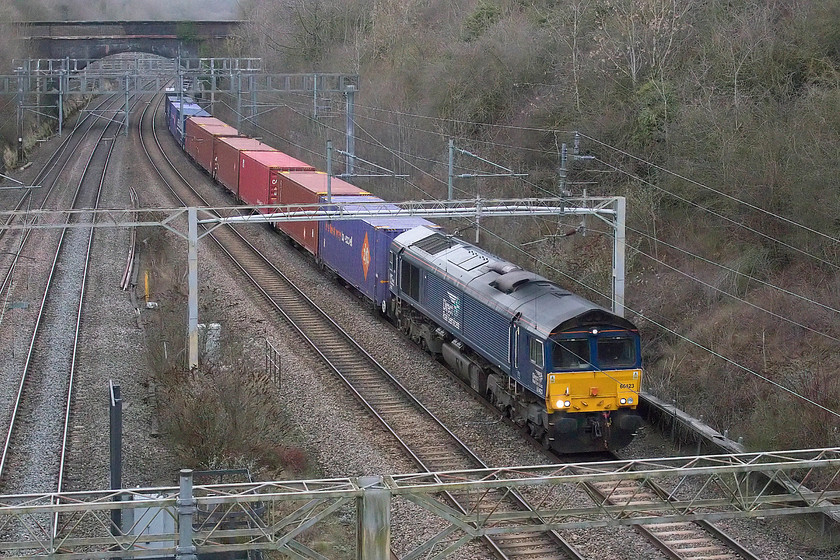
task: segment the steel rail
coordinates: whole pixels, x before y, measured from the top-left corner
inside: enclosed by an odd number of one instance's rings
[[[43,182],[60,162],[60,166],[55,172],[55,179],[50,183],[38,208],[43,210],[57,183],[57,178],[66,168],[70,160],[70,156],[76,151],[87,133],[96,122],[89,114],[75,124],[73,129],[50,156],[35,178],[35,183]],[[0,294],[8,290],[17,264],[18,258],[27,242],[31,230],[26,228],[17,249],[14,253],[15,257],[8,268],[0,285]],[[20,210],[26,200],[33,196],[31,190],[26,190],[20,198],[12,212]],[[8,226],[15,218],[15,214],[11,213],[7,218],[4,225]],[[98,109],[114,99],[105,99],[96,107]],[[2,240],[7,230],[0,229],[0,240]],[[88,124],[87,128],[82,132],[78,132],[83,124]],[[71,148],[70,140],[79,140]],[[67,155],[62,161],[60,157]]]
[[[16,397],[13,406],[8,429],[0,458],[0,481],[4,477],[9,459],[12,441],[25,398],[25,392],[38,342],[45,310],[56,276],[58,265],[68,230],[62,228],[58,241],[40,304]],[[75,369],[76,355],[84,295],[84,281],[80,289],[77,311],[70,370],[68,374],[68,386],[60,449],[59,468],[57,483],[59,492],[63,475],[66,452],[67,433],[70,417],[73,375]],[[82,192],[84,181],[105,135],[112,126],[104,127],[97,140],[96,146],[88,158],[73,196],[71,207],[76,205]],[[111,142],[108,148],[106,163],[99,182],[96,200],[98,201],[109,159],[115,143]],[[83,278],[87,277],[91,244],[93,235],[93,228],[91,228],[83,272]],[[61,172],[66,168],[69,158],[61,168]],[[59,173],[54,184],[58,182]],[[90,131],[91,126],[85,132]]]
[[[754,553],[709,521],[686,521],[648,525],[634,524],[633,528],[650,542],[671,560],[701,560],[707,558],[738,560],[761,560]],[[650,480],[642,480],[616,484],[612,483],[596,484],[585,482],[584,486],[590,494],[601,502],[615,505],[642,504],[657,500],[664,502],[669,501],[669,493]],[[611,460],[620,460],[613,452]]]
[[[68,387],[61,447],[61,453],[57,486],[57,492],[63,492],[63,481],[67,451],[67,442],[71,417],[72,399],[77,360],[77,353],[82,320],[82,315],[87,285],[86,286],[90,264],[95,228],[90,228],[84,261],[84,266],[80,285],[79,304],[77,312]],[[95,201],[93,207],[98,209],[104,187],[105,179],[116,142],[109,142],[100,178],[98,183]],[[80,181],[79,189],[81,190],[88,168],[86,168]],[[53,529],[57,530],[58,524],[54,523]],[[106,132],[110,125],[105,127]]]
[[[130,227],[130,233],[129,248],[126,260],[126,265],[122,277],[120,285],[121,289],[125,291],[129,287],[131,277],[133,272],[133,268],[136,251],[136,238],[137,232],[136,227]],[[129,187],[128,191],[131,199],[132,207],[136,209],[139,205],[138,197],[134,187]]]

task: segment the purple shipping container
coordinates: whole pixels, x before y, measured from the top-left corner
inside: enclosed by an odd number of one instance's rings
[[[179,94],[169,91],[167,91],[164,104],[165,108],[166,121],[169,122],[170,115],[172,111],[172,106],[179,103]],[[183,100],[184,103],[194,103],[194,101],[191,97],[184,95]]]
[[[294,207],[301,205],[319,205],[326,202],[327,187],[328,179],[326,173],[318,171],[306,172],[290,172],[277,173],[278,183],[279,204]],[[318,220],[306,221],[276,222],[276,228],[286,234],[312,254],[316,256],[319,248],[318,236],[320,229]],[[362,189],[336,177],[331,178],[331,196],[362,196],[371,194]]]
[[[177,93],[167,92],[164,104],[165,108],[166,121],[169,122],[170,115],[173,109],[173,105],[179,104],[179,97]],[[184,104],[194,104],[195,102],[193,98],[189,96],[185,95],[182,98]]]
[[[434,228],[439,227],[420,217],[407,216],[403,217],[372,217],[350,220],[319,221],[319,250],[318,255],[325,265],[375,303],[377,307],[382,308],[382,303],[390,298],[388,282],[388,267],[390,243],[396,236],[412,228],[423,225]],[[363,202],[374,202],[383,203],[382,199],[372,196],[333,196],[331,201],[342,204],[346,210],[357,210],[375,207]],[[385,208],[398,209],[396,205],[386,204]]]
[[[190,104],[184,103],[183,107],[177,102],[173,102],[170,110],[168,126],[171,133],[179,144],[183,146],[183,133],[180,127],[180,115],[182,111],[184,115],[184,119],[191,116],[211,116],[209,113],[196,104]]]

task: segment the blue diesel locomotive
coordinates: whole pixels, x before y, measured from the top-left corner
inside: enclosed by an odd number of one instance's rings
[[[617,449],[628,444],[642,421],[636,413],[642,371],[639,331],[629,321],[536,275],[465,242],[426,227],[417,227],[396,237],[391,245],[389,268],[390,289],[393,296],[387,306],[387,312],[406,334],[443,360],[476,391],[486,397],[545,446],[559,453],[575,453]]]

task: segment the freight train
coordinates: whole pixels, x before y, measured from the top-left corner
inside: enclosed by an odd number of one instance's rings
[[[429,353],[444,361],[459,377],[549,449],[562,454],[619,449],[630,442],[642,421],[636,412],[643,373],[639,331],[629,321],[537,275],[444,232],[440,227],[420,217],[362,217],[350,220],[275,223],[277,229],[374,304],[377,310]],[[170,95],[166,99],[166,113],[171,133],[196,164],[242,202],[263,213],[271,205],[321,204],[327,207],[326,173],[256,140],[243,136],[234,128],[204,112],[195,102]],[[355,186],[335,177],[331,179],[331,206],[350,210],[388,203]]]

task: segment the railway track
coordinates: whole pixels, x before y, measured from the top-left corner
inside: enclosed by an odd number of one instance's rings
[[[11,212],[19,212],[36,209],[41,210],[66,208],[70,201],[67,195],[73,193],[59,192],[60,177],[68,171],[68,166],[74,161],[73,156],[78,152],[88,133],[97,121],[94,112],[102,109],[109,103],[114,104],[114,99],[100,99],[92,110],[81,119],[50,156],[33,181],[39,188],[31,189],[23,189],[21,195],[12,205]],[[21,259],[29,259],[24,253],[32,230],[24,229],[0,229],[0,267],[4,270],[3,278],[0,282],[0,298],[8,299],[11,294],[12,282]],[[14,221],[23,218],[11,213],[6,216],[3,225],[8,226]],[[50,235],[45,233],[38,241],[43,243],[43,237]]]
[[[674,522],[645,525],[634,525],[634,529],[649,541],[668,558],[672,560],[760,560],[760,558],[725,532],[710,522],[704,520],[693,522]],[[672,499],[669,492],[649,480],[636,481],[627,480],[618,482],[613,481],[590,483],[585,483],[584,487],[596,503],[606,505],[629,506],[659,505]],[[617,456],[612,456],[610,460],[618,460]]]
[[[266,299],[293,327],[358,400],[381,424],[419,467],[429,472],[487,467],[481,459],[369,354],[236,230],[226,227],[216,229],[207,235]],[[555,531],[504,535],[486,539],[485,543],[496,557],[506,559],[522,559],[585,558]],[[448,496],[450,502],[464,513],[485,514],[502,499],[512,500],[516,508],[532,510],[523,496],[513,493],[505,497],[496,494],[476,496],[466,493],[453,493]],[[180,173],[177,180],[170,181],[159,171],[175,197],[185,206],[210,206],[190,183]],[[147,122],[154,121],[154,113],[141,117],[148,125],[141,124],[141,141],[153,166],[162,165],[165,152],[155,137],[144,136],[143,128],[154,130]],[[170,169],[177,173],[176,166],[169,162]]]
[[[60,230],[49,269],[17,390],[10,413],[7,432],[0,457],[0,482],[4,493],[49,492],[62,490],[68,430],[72,409],[73,382],[77,359],[78,338],[85,298],[85,284],[90,265],[90,252],[93,239],[93,228],[72,227]],[[78,182],[72,192],[71,208],[97,208],[114,142],[102,142],[106,135],[114,133],[119,126],[110,122],[100,132],[84,166]]]

